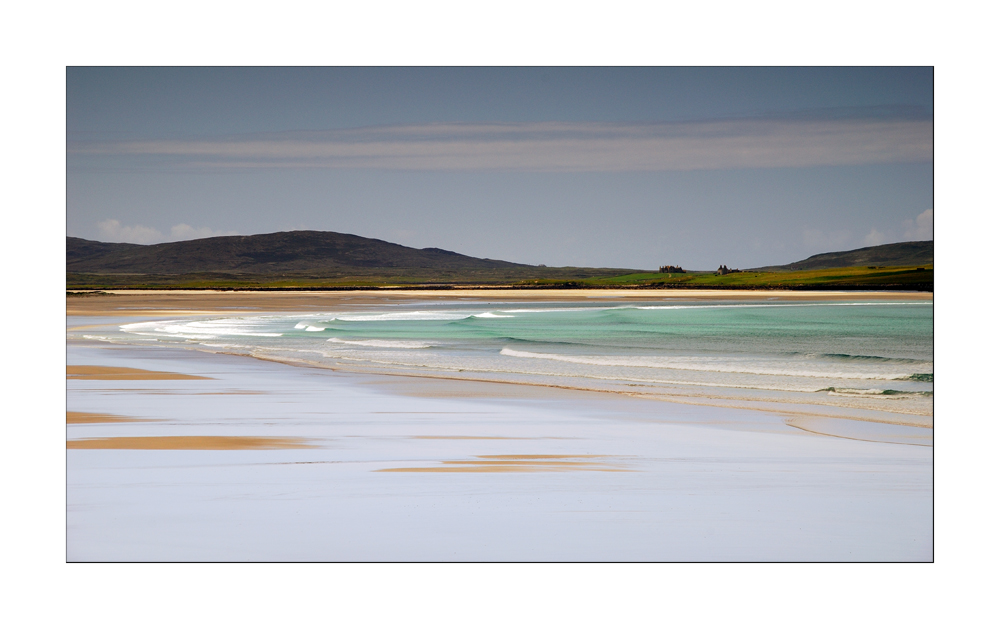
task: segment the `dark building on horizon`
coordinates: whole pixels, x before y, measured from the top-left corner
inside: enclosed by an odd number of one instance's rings
[[[739,269],[728,269],[725,265],[721,265],[715,273],[717,275],[727,275],[733,273],[740,273],[743,272]]]

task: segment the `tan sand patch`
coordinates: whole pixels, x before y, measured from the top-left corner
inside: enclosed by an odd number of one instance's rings
[[[156,421],[154,420],[142,419],[105,413],[95,413],[67,411],[67,424],[105,423],[122,422]]]
[[[213,378],[170,372],[153,371],[124,367],[114,367],[87,365],[67,365],[67,379],[86,380],[208,380]]]
[[[421,467],[391,468],[374,470],[380,472],[480,473],[511,472],[521,473],[534,472],[600,471],[605,472],[616,472],[627,471],[624,465],[619,464],[603,463],[591,460],[606,458],[602,455],[483,455],[471,460],[457,461],[441,461],[441,467]]]
[[[117,437],[75,440],[67,441],[67,449],[121,449],[144,450],[238,450],[312,448],[303,439],[295,438],[254,437],[234,436],[147,436],[145,437]]]

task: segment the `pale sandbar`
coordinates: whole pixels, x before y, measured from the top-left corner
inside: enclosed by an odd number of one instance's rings
[[[137,450],[249,450],[306,448],[315,447],[306,443],[305,439],[293,438],[253,437],[241,436],[145,436],[143,437],[119,437],[73,440],[67,441],[67,449],[114,449]]]

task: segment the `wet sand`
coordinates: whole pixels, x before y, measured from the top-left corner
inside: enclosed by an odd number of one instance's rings
[[[909,424],[894,424],[879,422],[856,421],[856,419],[810,416],[800,414],[787,416],[786,424],[815,434],[866,441],[915,445],[933,447],[933,430],[928,427]]]

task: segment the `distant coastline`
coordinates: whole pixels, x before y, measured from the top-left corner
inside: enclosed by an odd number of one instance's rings
[[[155,245],[99,242],[67,237],[67,291],[124,289],[231,290],[275,291],[288,290],[325,290],[329,291],[422,289],[429,290],[452,290],[486,288],[527,289],[683,289],[706,290],[730,289],[753,290],[902,290],[933,291],[933,241],[902,242],[848,251],[819,254],[785,266],[751,269],[738,272],[696,271],[663,265],[656,270],[539,266],[472,257],[436,248],[416,249],[369,238],[332,232],[301,231],[247,236],[215,237]]]

